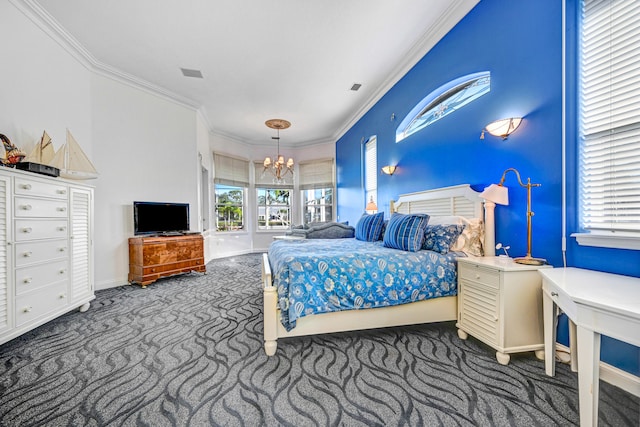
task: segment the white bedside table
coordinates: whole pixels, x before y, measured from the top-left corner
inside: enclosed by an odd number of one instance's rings
[[[537,270],[552,267],[547,265],[536,266],[517,264],[511,258],[501,257],[469,257],[458,259],[458,334],[461,339],[467,339],[469,334],[497,350],[496,357],[499,363],[505,365],[509,363],[511,353],[534,351],[539,359],[544,359],[544,353],[541,278]]]

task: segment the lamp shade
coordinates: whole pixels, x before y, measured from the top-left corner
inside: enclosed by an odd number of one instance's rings
[[[373,200],[372,197],[371,199],[367,204],[365,208],[366,211],[377,211],[378,209],[377,205],[376,204]]]
[[[505,205],[509,205],[508,193],[508,189],[503,186],[495,184],[491,184],[490,186],[485,188],[483,192],[480,195],[480,197],[488,201],[498,204]]]
[[[486,126],[486,131],[495,136],[499,136],[505,139],[518,128],[523,118],[518,118],[514,117],[505,119],[497,120],[487,125]]]

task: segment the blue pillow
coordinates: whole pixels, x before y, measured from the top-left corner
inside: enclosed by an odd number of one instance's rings
[[[355,233],[355,238],[364,241],[375,241],[379,240],[381,234],[382,226],[384,222],[384,211],[376,214],[364,214],[357,223]]]
[[[394,213],[391,217],[387,225],[382,244],[386,247],[408,251],[416,252],[421,249],[425,235],[425,231],[429,220],[429,215],[425,214],[406,214]]]
[[[426,227],[425,238],[423,246],[423,249],[431,250],[445,254],[449,252],[451,245],[455,243],[466,226],[463,224],[450,224],[448,225],[429,225]]]

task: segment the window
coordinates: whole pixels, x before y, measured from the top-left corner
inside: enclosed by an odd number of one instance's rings
[[[400,141],[437,121],[456,110],[464,106],[490,91],[490,72],[486,71],[472,74],[464,76],[449,82],[435,90],[417,104],[403,120],[396,131],[396,143]]]
[[[640,237],[640,64],[637,60],[637,53],[640,49],[640,2],[633,0],[583,0],[580,36],[580,112],[579,133],[580,155],[579,159],[580,175],[580,227],[594,235]],[[576,235],[580,244],[591,244],[580,240],[580,235]],[[594,244],[598,246],[612,246],[609,244]]]
[[[333,221],[333,215],[334,159],[326,159],[300,163],[299,168],[301,198],[303,206],[303,223],[308,224],[309,222],[322,221]]]
[[[291,224],[291,208],[290,203],[291,189],[261,188],[257,188],[258,224],[258,230],[271,230],[288,229]]]
[[[233,231],[242,230],[244,227],[243,218],[244,220],[244,188],[240,187],[228,186],[221,184],[216,184],[215,189],[216,217],[216,227],[217,231]]]
[[[376,136],[372,136],[365,144],[365,163],[364,167],[365,187],[365,199],[363,207],[365,206],[368,201],[372,200],[377,204],[377,140]]]
[[[291,199],[293,187],[291,184],[277,184],[270,173],[264,173],[264,164],[256,162],[254,164],[256,193],[257,217],[258,230],[280,230],[289,228],[291,224]]]
[[[220,232],[244,230],[244,215],[245,193],[249,183],[249,161],[214,153],[214,158],[215,208],[216,230]]]

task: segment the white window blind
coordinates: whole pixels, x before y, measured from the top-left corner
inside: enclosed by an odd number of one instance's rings
[[[640,0],[584,0],[582,4],[582,23],[580,45],[580,204],[581,227],[588,230],[610,232],[640,232]]]
[[[374,136],[369,139],[365,144],[365,186],[366,198],[365,203],[369,201],[372,197],[377,204],[377,138]]]
[[[214,183],[223,184],[241,187],[249,187],[249,161],[228,156],[216,153],[214,153],[214,176],[215,174]]]
[[[334,159],[326,159],[324,160],[319,160],[302,163],[299,164],[299,184],[301,190],[312,189],[330,188],[334,187],[334,173],[333,171]]]
[[[255,183],[256,187],[267,188],[293,188],[293,176],[289,172],[285,177],[286,183],[277,183],[275,175],[269,170],[265,170],[263,163],[254,162],[255,178]]]

